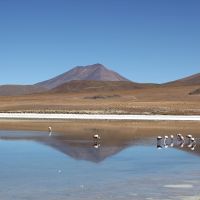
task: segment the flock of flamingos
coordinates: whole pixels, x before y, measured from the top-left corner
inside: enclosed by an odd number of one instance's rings
[[[175,141],[177,145],[182,148],[186,146],[192,150],[193,151],[194,151],[197,143],[197,140],[191,135],[190,134],[185,136],[185,137],[181,134],[177,134],[175,138],[174,135],[170,135],[170,137],[168,136],[163,136],[165,137],[159,136],[157,138],[157,147],[158,149],[167,148],[170,146],[170,147],[174,147],[175,143]]]

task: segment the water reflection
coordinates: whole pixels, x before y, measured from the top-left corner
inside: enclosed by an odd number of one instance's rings
[[[44,144],[57,150],[77,160],[85,160],[97,163],[101,162],[107,158],[116,154],[125,149],[139,145],[154,146],[156,145],[158,149],[176,148],[185,151],[190,151],[196,155],[200,155],[199,140],[197,139],[194,141],[190,139],[181,140],[177,135],[177,137],[169,136],[157,137],[157,144],[156,141],[155,136],[151,136],[151,134],[143,134],[134,136],[131,134],[118,135],[116,138],[116,133],[112,133],[107,134],[101,130],[96,129],[92,129],[89,135],[88,133],[81,135],[68,135],[60,133],[56,133],[51,130],[48,132],[41,132],[11,131],[5,131],[7,132],[0,131],[0,140],[20,140],[33,141]]]
[[[164,199],[184,200],[189,199],[199,199],[200,183],[199,179],[200,171],[199,172],[200,160],[199,158],[200,152],[198,141],[193,151],[188,148],[190,144],[187,140],[181,149],[178,139],[173,138],[173,145],[170,137],[164,137],[167,133],[159,133],[163,139],[159,140],[162,151],[158,151],[155,147],[157,145],[156,137],[158,133],[146,130],[148,133],[135,130],[134,134],[124,132],[122,135],[114,131],[96,130],[92,129],[83,133],[72,133],[66,134],[52,132],[50,136],[49,132],[0,131],[0,164],[1,168],[0,179],[0,199],[6,200],[19,199],[56,200],[54,199],[64,200],[68,199],[73,200],[107,199],[110,200],[123,199],[130,200],[134,199],[138,200],[151,199],[157,200]],[[97,140],[93,138],[96,133],[101,137]]]
[[[113,135],[111,134],[107,136],[100,139],[96,139],[90,134],[82,136],[71,137],[67,135],[64,135],[50,132],[51,134],[44,132],[15,132],[9,131],[11,132],[0,132],[0,136],[1,140],[20,140],[33,141],[47,145],[77,160],[85,160],[94,162],[98,163],[111,156],[116,154],[122,150],[132,145],[133,145],[139,141],[141,142],[141,139],[133,139],[129,137],[123,139],[120,137],[113,139]],[[97,133],[96,132],[91,133]]]

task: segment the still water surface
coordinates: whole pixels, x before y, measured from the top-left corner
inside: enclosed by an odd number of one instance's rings
[[[157,142],[155,137],[135,138],[121,141],[120,139],[112,141],[112,138],[101,139],[99,148],[94,148],[94,142],[92,138],[69,137],[56,134],[50,136],[44,132],[0,131],[0,199],[5,200],[36,200],[67,200],[91,199],[120,200],[124,199],[129,200],[173,199],[176,200],[182,199],[195,200],[200,200],[200,153],[198,144],[194,152],[187,148],[180,148],[178,147],[158,149],[156,147]]]

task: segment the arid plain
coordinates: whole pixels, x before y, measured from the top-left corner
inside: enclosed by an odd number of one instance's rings
[[[198,88],[198,86],[153,86],[155,87],[124,90],[93,91],[95,90],[77,92],[68,92],[36,94],[17,96],[0,96],[0,112],[26,112],[59,113],[102,113],[135,114],[189,114],[196,115],[200,114],[200,95],[189,95],[190,92]]]

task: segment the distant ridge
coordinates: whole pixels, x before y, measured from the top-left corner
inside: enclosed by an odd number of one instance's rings
[[[43,88],[51,89],[68,82],[75,80],[85,80],[104,81],[130,81],[127,79],[115,72],[106,68],[104,65],[100,64],[96,64],[85,66],[78,66],[60,75],[53,78],[36,84],[36,86],[45,87]]]
[[[169,82],[168,82],[162,85],[167,85],[180,86],[195,85],[200,85],[200,73],[199,73],[192,75],[184,78]]]
[[[0,96],[16,96],[30,94],[35,93],[39,93],[45,91],[45,89],[39,86],[31,85],[0,85]]]

